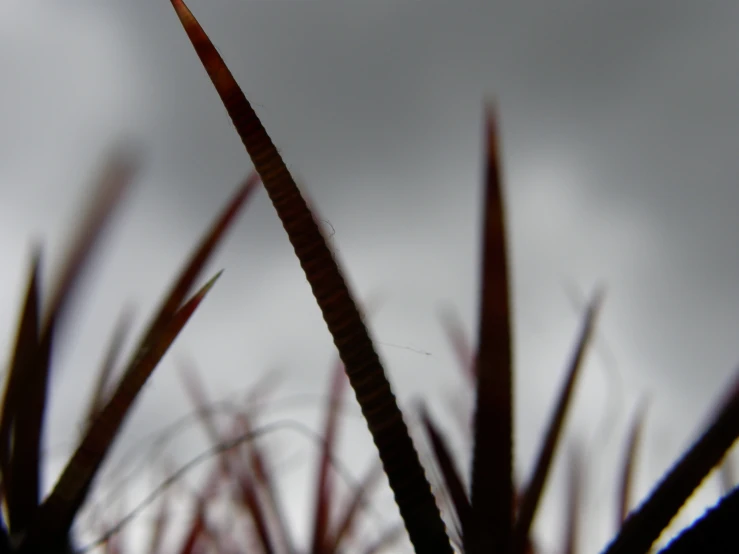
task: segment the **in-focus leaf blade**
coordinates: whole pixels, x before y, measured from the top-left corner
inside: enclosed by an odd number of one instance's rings
[[[385,373],[353,297],[327,243],[289,171],[261,122],[213,45],[190,11],[181,0],[171,0],[173,7],[225,106],[247,150],[289,237],[339,352],[381,458],[397,503],[412,542],[420,553],[452,552],[441,515]]]

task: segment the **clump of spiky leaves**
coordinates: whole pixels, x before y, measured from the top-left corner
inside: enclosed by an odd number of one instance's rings
[[[313,513],[313,527],[309,547],[296,550],[316,554],[334,554],[344,551],[349,544],[351,551],[370,553],[379,552],[389,547],[402,536],[402,527],[391,526],[382,533],[379,540],[361,548],[353,535],[372,487],[377,484],[382,473],[379,465],[373,465],[366,474],[355,486],[347,501],[336,511],[338,501],[332,468],[336,469],[337,461],[334,452],[338,429],[341,399],[347,381],[343,365],[337,361],[332,372],[323,433],[319,439],[320,451],[315,482],[316,486]],[[218,465],[222,480],[233,492],[233,510],[245,515],[249,521],[251,543],[260,551],[267,553],[296,552],[294,541],[282,509],[271,464],[267,453],[258,440],[239,443],[238,447],[225,450],[219,456]],[[225,435],[216,424],[209,409],[204,387],[193,369],[183,367],[183,376],[186,389],[212,442],[216,444],[228,443],[231,437],[241,437],[253,435],[255,428],[253,413],[247,410],[239,410],[234,415],[230,437]]]
[[[105,528],[93,521],[98,538],[84,549],[103,546],[106,553],[122,552],[121,530],[161,493],[161,501],[150,539],[149,554],[162,552],[164,535],[172,535],[169,510],[173,505],[169,489],[191,468],[214,455],[217,461],[200,492],[196,493],[195,510],[185,528],[176,532],[179,541],[176,552],[193,554],[205,548],[217,552],[258,551],[268,553],[308,552],[314,554],[335,554],[348,551],[373,554],[389,550],[403,535],[403,525],[396,523],[374,532],[372,540],[362,540],[358,534],[370,503],[369,496],[383,475],[381,466],[374,463],[359,481],[355,482],[335,455],[342,401],[347,380],[342,363],[338,359],[331,374],[323,434],[314,434],[297,422],[287,421],[264,425],[257,423],[260,407],[271,396],[268,387],[275,379],[264,380],[249,391],[244,407],[228,402],[209,403],[204,385],[193,364],[182,362],[179,367],[185,390],[195,408],[195,414],[213,444],[210,449],[173,472],[131,512]],[[274,464],[261,439],[270,431],[288,428],[308,435],[319,447],[314,505],[312,538],[306,548],[296,548],[279,496]],[[348,482],[350,490],[347,498],[341,498],[335,481],[338,475]],[[223,408],[228,416],[228,431],[224,431],[215,417]],[[168,437],[181,426],[175,423],[160,436]],[[212,517],[215,508],[229,517]]]
[[[58,553],[71,551],[70,530],[98,472],[132,405],[146,381],[215,281],[219,274],[212,278],[193,295],[188,295],[210,257],[259,181],[258,175],[254,173],[241,185],[205,235],[175,282],[139,343],[115,386],[108,383],[112,362],[103,364],[95,395],[91,401],[87,429],[48,497],[40,499],[40,477],[43,463],[41,447],[52,361],[53,342],[69,306],[74,290],[115,207],[132,180],[137,164],[131,153],[120,152],[113,157],[102,175],[97,193],[73,243],[48,302],[41,302],[39,290],[40,250],[35,251],[18,327],[18,331],[6,381],[0,421],[0,460],[6,519],[0,533],[0,553]],[[111,352],[118,350],[119,339],[114,339]]]
[[[331,333],[374,440],[411,541],[418,553],[449,553],[452,549],[441,515],[382,366],[356,304],[339,267],[303,197],[273,143],[253,109],[202,28],[181,0],[170,0],[228,112],[282,222]],[[468,530],[462,541],[468,553],[522,554],[527,546],[528,536],[558,432],[555,418],[518,511],[514,508],[511,328],[503,210],[498,162],[498,143],[491,113],[487,115],[487,176],[485,187],[482,290],[476,372],[475,438],[467,518]],[[696,488],[739,436],[739,392],[736,388],[706,432],[668,474],[641,507],[631,513],[606,553],[645,553]],[[733,506],[731,494],[721,506],[729,511]],[[727,538],[734,532],[733,526],[723,526]],[[705,518],[717,522],[715,512]],[[590,313],[594,315],[596,303],[592,303]]]
[[[513,531],[514,551],[537,552],[530,531],[553,459],[587,346],[590,342],[595,318],[601,302],[602,294],[598,293],[587,310],[584,324],[568,369],[567,376],[558,400],[528,487],[515,493],[513,511],[518,515]],[[443,487],[451,501],[451,516],[455,524],[456,536],[452,538],[462,550],[468,551],[476,535],[480,535],[464,483],[441,431],[422,404],[421,409],[421,419],[429,437],[432,450],[443,480]],[[442,324],[458,359],[460,367],[469,381],[479,390],[479,384],[477,367],[479,356],[475,355],[452,312],[447,311],[442,314]],[[575,547],[576,519],[580,482],[579,472],[575,472],[571,477],[570,495],[568,499],[568,523],[564,538],[563,552],[572,552]],[[486,229],[495,234],[486,236],[500,243],[503,239],[502,227],[486,225]],[[481,430],[475,419],[472,423],[473,442],[478,443],[485,439],[480,436]],[[498,291],[487,289],[488,294],[506,294],[507,285],[504,281]],[[579,467],[581,463],[579,454],[573,456],[573,464]],[[495,166],[487,168],[496,172],[487,178],[498,178]],[[505,259],[497,259],[497,264],[505,264]],[[486,241],[485,255],[490,252]]]

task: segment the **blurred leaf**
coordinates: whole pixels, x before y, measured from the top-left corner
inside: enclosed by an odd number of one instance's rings
[[[116,324],[112,337],[96,379],[85,420],[88,428],[99,414],[104,406],[109,390],[111,375],[115,365],[118,359],[127,334],[131,327],[133,314],[131,310],[124,310]]]
[[[565,529],[565,542],[563,550],[563,554],[575,554],[578,552],[577,543],[580,527],[582,490],[583,480],[583,459],[582,452],[579,447],[575,446],[572,450],[570,458],[569,471],[569,485],[567,497],[567,517]]]
[[[708,474],[720,461],[739,435],[739,377],[735,376],[734,384],[730,387],[732,394],[724,403],[710,426],[663,478],[659,484],[639,508],[631,512],[619,533],[606,549],[606,554],[638,554],[647,552],[680,509]]]
[[[40,252],[35,252],[32,274],[19,328],[18,337],[5,393],[0,431],[3,452],[0,456],[5,481],[8,485],[8,512],[11,536],[25,533],[36,516],[40,499],[41,443],[47,400],[52,344],[58,323],[62,320],[70,303],[71,297],[113,211],[132,179],[138,164],[131,151],[119,150],[111,156],[100,177],[90,205],[64,262],[59,278],[55,281],[47,308],[39,325],[40,304],[38,290]]]
[[[330,462],[336,440],[338,419],[341,397],[346,380],[343,364],[339,360],[335,365],[333,372],[325,419],[323,435],[323,442],[318,467],[318,474],[316,484],[313,533],[311,550],[312,554],[327,554],[327,538],[333,494],[333,489],[330,471]]]
[[[590,344],[594,329],[595,321],[602,303],[603,292],[598,290],[588,307],[580,335],[568,369],[566,380],[561,391],[538,457],[531,480],[528,485],[519,509],[513,534],[512,553],[517,554],[524,554],[532,523],[540,501],[568,409],[570,405],[574,389],[587,348]]]
[[[84,502],[93,480],[135,398],[160,360],[219,276],[220,272],[209,281],[186,303],[173,316],[158,333],[158,340],[141,356],[135,357],[135,363],[126,371],[117,388],[100,414],[88,430],[85,437],[68,463],[48,498],[43,503],[37,513],[37,517],[24,542],[24,552],[33,552],[35,548],[47,547],[68,534],[75,516]]]
[[[468,548],[467,541],[469,537],[476,536],[477,532],[472,530],[476,522],[472,517],[471,506],[461,477],[455,465],[449,449],[444,439],[431,419],[425,407],[422,405],[421,418],[432,445],[436,461],[442,474],[446,489],[449,493],[455,513],[461,525],[461,532],[463,544]]]
[[[617,530],[621,528],[629,513],[631,504],[631,494],[633,477],[637,450],[641,441],[648,403],[644,399],[638,407],[636,416],[632,424],[629,434],[625,459],[623,465],[619,489],[619,505],[617,526]]]

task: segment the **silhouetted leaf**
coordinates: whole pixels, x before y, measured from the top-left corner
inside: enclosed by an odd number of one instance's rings
[[[638,509],[631,512],[619,533],[606,549],[606,554],[638,554],[647,552],[655,541],[707,475],[720,461],[739,435],[739,378],[735,377],[733,385],[729,389],[732,395],[724,403],[709,427],[663,478],[658,485]]]
[[[487,109],[485,123],[486,140],[482,262],[479,331],[476,371],[477,379],[474,424],[474,438],[471,485],[471,499],[475,536],[465,537],[468,554],[507,554],[510,544],[513,520],[514,487],[513,480],[513,412],[511,328],[509,300],[509,281],[498,138],[493,110]]]
[[[530,530],[547,478],[568,409],[570,405],[573,392],[586,351],[590,343],[596,318],[602,302],[603,293],[599,290],[590,302],[576,347],[569,365],[565,382],[561,391],[548,429],[545,435],[532,477],[528,485],[519,509],[513,533],[513,541],[511,551],[515,554],[524,554]]]
[[[461,526],[462,540],[466,550],[468,548],[465,537],[476,536],[480,533],[472,530],[476,522],[472,517],[471,506],[463,482],[444,439],[434,424],[424,406],[422,406],[421,417],[426,431],[430,438],[436,461],[442,474],[446,488],[450,495],[455,512]]]
[[[115,391],[99,416],[89,428],[84,438],[65,468],[50,495],[42,504],[23,544],[23,552],[31,553],[36,549],[55,544],[68,534],[74,519],[85,499],[92,481],[96,474],[134,400],[160,360],[186,323],[220,274],[220,272],[209,281],[186,303],[182,306],[157,334],[157,342],[151,345],[147,351],[135,358],[135,362],[125,373]]]
[[[438,508],[385,373],[353,297],[325,239],[281,157],[253,109],[204,31],[181,0],[171,0],[180,20],[231,118],[277,212],[289,237],[339,352],[379,453],[411,540],[419,553],[452,552]]]

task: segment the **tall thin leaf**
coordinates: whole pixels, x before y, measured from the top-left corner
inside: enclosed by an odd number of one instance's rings
[[[6,379],[2,408],[2,419],[0,423],[0,460],[9,520],[9,530],[11,535],[22,531],[28,524],[36,508],[38,501],[38,475],[30,482],[30,486],[23,482],[22,474],[17,480],[14,476],[11,461],[13,454],[13,428],[18,404],[22,402],[29,386],[28,382],[32,375],[27,368],[32,362],[38,342],[39,304],[38,282],[40,267],[40,252],[37,251],[34,256],[19,324],[10,371]]]
[[[511,552],[515,554],[524,554],[530,530],[547,478],[571,400],[574,389],[587,348],[590,344],[597,315],[601,306],[603,295],[602,291],[598,291],[589,304],[580,335],[567,372],[567,377],[561,391],[538,457],[531,480],[527,486],[517,517],[514,529]]]
[[[343,364],[338,360],[333,371],[324,426],[323,441],[318,469],[318,477],[316,483],[313,532],[311,550],[312,554],[324,554],[326,550],[326,544],[329,522],[332,494],[331,463],[331,457],[337,435],[338,419],[341,397],[346,380]]]
[[[15,512],[8,515],[17,528],[11,533],[24,531],[35,516],[40,498],[41,445],[50,374],[50,359],[57,325],[63,318],[70,303],[73,291],[86,267],[110,217],[131,181],[138,164],[130,151],[120,150],[113,153],[98,180],[94,195],[65,259],[59,276],[55,282],[47,308],[43,312],[34,345],[31,348],[31,331],[25,328],[21,357],[14,360],[11,371],[21,374],[9,376],[8,383],[16,389],[7,391],[12,397],[10,419],[4,421],[3,433],[11,433],[12,449],[6,470],[11,476],[9,497]],[[39,311],[38,293],[35,292],[33,311]],[[27,313],[22,318],[31,317],[38,319],[38,315]]]
[[[583,474],[583,463],[582,452],[578,446],[574,446],[572,450],[570,458],[569,471],[569,478],[567,500],[567,517],[565,527],[565,539],[562,554],[576,554],[578,551],[577,546],[577,542],[579,535],[581,512],[580,507],[582,494]]]
[[[85,419],[88,428],[92,421],[97,417],[104,406],[107,396],[112,372],[121,352],[124,341],[132,323],[132,311],[129,309],[123,311],[115,326],[114,331],[104,357],[96,379]]]
[[[475,547],[468,543],[471,538],[479,535],[479,531],[473,529],[476,522],[472,516],[471,506],[461,476],[455,465],[449,449],[445,440],[428,413],[422,405],[421,418],[432,445],[436,461],[443,477],[445,486],[450,496],[454,510],[461,527],[462,541],[466,550]]]
[[[336,529],[331,535],[330,539],[326,541],[327,547],[327,552],[332,554],[339,552],[339,548],[342,544],[349,536],[358,517],[359,511],[366,503],[366,497],[370,489],[375,486],[383,474],[382,465],[379,463],[372,465],[370,469],[354,490],[354,492],[349,501],[342,511],[342,516],[338,518]]]
[[[633,422],[629,433],[625,458],[623,463],[619,488],[619,496],[618,517],[616,530],[618,531],[622,526],[628,515],[632,504],[631,498],[632,484],[637,450],[641,441],[646,414],[647,406],[647,401],[642,401],[637,409],[637,413]]]
[[[218,276],[214,277],[183,306],[183,301],[225,233],[260,180],[256,174],[251,174],[238,189],[201,241],[173,286],[143,337],[115,390],[98,417],[90,427],[35,519],[33,530],[25,539],[26,548],[34,548],[38,540],[43,544],[51,540],[61,540],[61,536],[68,532],[77,511],[85,500],[89,487],[121,426],[131,405],[160,360]]]
[[[87,432],[85,437],[65,468],[51,493],[37,511],[37,516],[23,545],[24,553],[30,553],[41,547],[56,544],[68,534],[77,513],[84,502],[93,479],[97,473],[133,402],[149,376],[219,276],[220,272],[209,281],[186,303],[182,306],[159,332],[157,342],[151,346],[123,376],[111,398]]]
[[[180,20],[231,118],[247,150],[289,237],[339,352],[379,453],[411,540],[419,553],[452,552],[440,513],[385,373],[353,297],[327,243],[318,227],[285,164],[256,114],[211,42],[182,0],[170,0]]]
[[[509,276],[499,153],[498,136],[493,110],[487,109],[485,124],[486,140],[482,264],[479,332],[476,368],[477,379],[474,424],[474,438],[471,487],[471,503],[476,535],[469,538],[469,554],[507,554],[510,544],[513,519],[514,486],[513,479],[513,414],[512,349]]]

